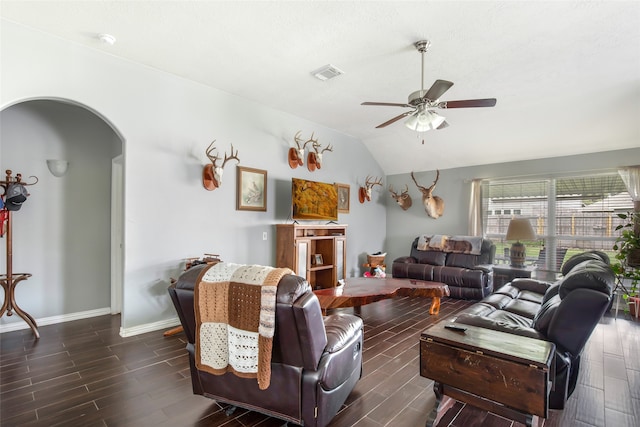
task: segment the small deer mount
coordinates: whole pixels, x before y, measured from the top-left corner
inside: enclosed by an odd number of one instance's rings
[[[359,195],[359,200],[362,204],[366,201],[371,201],[371,196],[372,188],[376,185],[382,186],[382,178],[378,179],[372,180],[370,176],[367,176],[364,187],[360,187],[358,195]]]
[[[307,160],[307,167],[310,172],[314,171],[321,168],[322,164],[323,152],[328,151],[332,152],[333,148],[330,144],[325,148],[319,151],[321,144],[316,140],[312,140],[312,147],[314,150],[314,152],[309,152]]]
[[[226,151],[222,164],[218,167],[217,162],[222,159],[216,155],[211,154],[216,149],[214,145],[217,140],[213,140],[206,150],[206,154],[211,163],[204,166],[202,176],[204,188],[210,191],[212,191],[219,187],[222,183],[223,169],[228,161],[234,159],[239,163],[240,159],[238,157],[238,150],[234,152],[232,143],[231,146],[231,156],[227,156]]]
[[[296,143],[296,147],[291,147],[288,151],[288,164],[293,170],[299,166],[303,166],[304,162],[304,155],[306,146],[314,141],[313,136],[313,132],[311,138],[303,142],[300,136],[301,131],[298,131],[294,137],[294,142]]]
[[[391,184],[388,189],[390,192],[392,197],[396,202],[403,210],[407,210],[408,208],[412,206],[412,199],[408,192],[408,185],[405,184],[405,189],[399,194],[394,191]]]
[[[422,193],[422,201],[427,215],[435,219],[436,219],[443,215],[445,204],[443,199],[438,196],[433,196],[432,194],[437,182],[439,178],[439,170],[437,170],[436,178],[431,186],[429,188],[419,185],[414,176],[413,172],[411,172],[411,176],[413,180],[418,188]]]

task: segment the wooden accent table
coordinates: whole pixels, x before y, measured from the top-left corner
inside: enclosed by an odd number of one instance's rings
[[[444,400],[445,395],[454,399],[517,421],[528,426],[540,425],[540,418],[547,418],[552,375],[554,368],[555,345],[550,342],[462,324],[455,324],[467,328],[465,332],[452,331],[443,327],[448,323],[444,321],[431,326],[422,333],[420,340],[420,375],[434,380],[434,391],[436,395],[436,405],[427,420],[427,427],[435,425],[453,402],[452,399]]]
[[[449,296],[449,289],[446,284],[438,282],[419,281],[403,279],[385,278],[347,278],[343,286],[318,290],[313,290],[319,300],[323,313],[328,309],[348,307],[357,307],[397,296],[404,296],[429,297],[433,298],[429,314],[438,314],[440,306],[440,297]]]
[[[532,266],[518,267],[514,267],[510,265],[498,264],[493,264],[494,280],[494,290],[500,287],[516,278],[532,278],[532,272],[536,269]]]

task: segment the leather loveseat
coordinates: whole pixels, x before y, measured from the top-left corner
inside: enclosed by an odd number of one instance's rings
[[[194,288],[207,265],[199,265],[186,270],[168,290],[188,339],[187,349],[189,356],[193,393],[208,397],[220,402],[256,411],[305,426],[326,426],[338,411],[362,375],[363,322],[359,317],[344,313],[323,317],[318,300],[305,279],[294,275],[284,275],[278,285],[276,299],[276,322],[271,361],[271,375],[269,387],[261,391],[255,378],[239,378],[232,373],[216,375],[197,369],[195,362],[195,338],[196,330],[194,306]]]
[[[441,282],[448,285],[451,298],[478,300],[490,294],[493,290],[493,276],[492,265],[495,255],[496,247],[490,240],[480,238],[463,236],[459,237],[446,237],[446,243],[440,247],[434,247],[424,243],[424,237],[416,237],[412,243],[409,256],[400,257],[394,260],[392,267],[392,277],[397,278],[404,278],[417,280]],[[465,242],[465,239],[477,241],[478,250],[473,253],[464,253],[469,251],[458,250],[458,242]]]
[[[518,278],[500,288],[496,292],[445,321],[461,323],[553,342],[556,346],[555,363],[555,375],[549,401],[550,409],[563,409],[566,401],[574,390],[578,375],[581,353],[593,330],[610,304],[615,277],[611,269],[608,256],[601,252],[594,251],[575,255],[566,261],[562,268],[563,277],[553,284],[533,279]]]

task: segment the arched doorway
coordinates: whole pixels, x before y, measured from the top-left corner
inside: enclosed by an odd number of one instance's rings
[[[40,179],[36,185],[29,187],[30,195],[20,211],[13,215],[13,269],[32,273],[32,277],[16,287],[16,299],[21,307],[35,317],[40,325],[117,312],[122,304],[116,300],[114,306],[112,286],[122,286],[122,262],[115,264],[120,271],[112,269],[112,240],[122,243],[123,235],[122,227],[113,231],[113,215],[120,215],[116,222],[122,224],[124,178],[113,180],[114,161],[123,170],[123,151],[124,139],[111,123],[91,108],[73,101],[58,99],[32,99],[10,105],[1,110],[0,172],[9,169],[26,177],[33,175]],[[63,159],[69,162],[68,170],[63,177],[54,177],[47,168],[46,159]],[[0,319],[2,331],[21,329],[27,325],[14,317]],[[5,242],[0,242],[0,260],[4,264]],[[113,210],[112,192],[118,196],[119,205]],[[119,234],[117,239],[111,239],[114,232]]]

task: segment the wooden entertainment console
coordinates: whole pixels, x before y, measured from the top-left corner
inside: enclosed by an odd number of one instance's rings
[[[344,280],[346,276],[346,239],[347,225],[311,225],[289,224],[277,224],[276,242],[276,267],[289,267],[298,275],[307,279],[313,289],[323,289],[338,286],[338,280]]]

